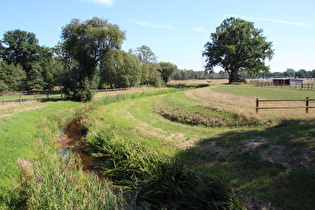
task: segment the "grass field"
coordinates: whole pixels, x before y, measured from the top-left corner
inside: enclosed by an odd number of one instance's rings
[[[258,88],[249,85],[235,86],[228,86],[224,85],[211,88],[205,88],[147,98],[138,99],[112,104],[103,108],[99,114],[111,124],[120,128],[128,128],[129,134],[133,132],[148,139],[147,143],[165,152],[172,157],[179,157],[186,160],[189,165],[200,170],[223,177],[231,183],[249,209],[255,209],[265,207],[303,209],[309,209],[315,206],[313,199],[314,193],[314,140],[315,130],[313,126],[314,110],[307,115],[302,111],[294,110],[276,111],[265,111],[257,116],[255,112],[255,97],[278,99],[276,98],[294,99],[309,96],[310,92],[281,89]],[[183,115],[190,110],[197,112],[200,108],[199,114],[203,112],[205,106],[217,112],[218,118],[224,119],[226,112],[238,115],[243,117],[237,119],[241,121],[254,120],[254,124],[230,126],[228,120],[226,125],[216,126],[194,125],[176,122],[176,118],[172,121],[162,116],[153,108],[158,105],[164,109],[183,110]],[[298,182],[300,176],[302,180]]]
[[[229,194],[229,187],[225,188],[223,183],[227,183],[242,202],[249,209],[315,209],[315,180],[315,130],[314,126],[315,110],[311,109],[307,115],[304,110],[265,110],[255,113],[255,98],[276,99],[297,99],[312,98],[312,91],[293,90],[262,87],[256,87],[249,85],[215,85],[205,88],[176,90],[170,89],[133,91],[129,93],[107,94],[98,95],[93,102],[81,106],[77,103],[64,101],[25,104],[21,106],[9,106],[0,110],[0,143],[3,149],[0,155],[3,165],[0,177],[2,206],[6,207],[15,196],[13,188],[19,178],[16,161],[19,157],[32,161],[40,159],[46,163],[58,162],[54,157],[36,154],[36,139],[43,139],[46,144],[54,144],[53,135],[57,136],[56,125],[62,126],[75,112],[82,117],[82,121],[89,131],[86,138],[87,150],[100,160],[95,163],[97,170],[121,183],[128,184],[129,188],[138,187],[138,197],[157,206],[179,208],[182,201],[176,200],[178,191],[189,196],[202,198],[202,194],[208,195],[210,188],[217,188]],[[78,183],[91,183],[78,188],[93,190],[100,183],[70,169],[64,179],[75,184],[76,176],[82,177]],[[44,195],[36,189],[48,187],[36,182],[28,196],[34,200],[38,199]],[[156,192],[172,192],[173,200],[156,200],[156,197],[164,197]],[[39,173],[54,173],[65,167],[57,165]],[[49,195],[56,201],[46,201],[51,204],[63,202],[58,193]],[[207,188],[199,187],[207,183],[222,183],[216,179],[223,180],[222,185],[212,185]],[[62,190],[62,196],[74,195],[75,191]],[[175,178],[174,173],[182,174],[181,177],[190,177],[189,181]],[[242,208],[232,194],[234,209]],[[192,188],[188,183],[194,183],[196,191],[182,190]],[[161,175],[170,174],[166,176],[159,176],[161,170],[167,170]],[[64,171],[56,172],[63,178]],[[104,195],[99,191],[95,191],[100,197]],[[177,160],[181,160],[185,165],[178,164]],[[204,204],[196,198],[195,202]],[[82,199],[77,195],[74,200]],[[59,113],[63,109],[64,117]],[[165,163],[165,158],[172,161]],[[30,202],[33,207],[38,204]],[[96,202],[91,199],[85,202]],[[177,179],[177,183],[169,182]],[[61,187],[56,185],[53,190]]]

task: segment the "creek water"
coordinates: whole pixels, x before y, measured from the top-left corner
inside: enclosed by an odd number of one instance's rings
[[[59,130],[59,132],[60,140],[58,141],[61,147],[61,153],[64,155],[69,155],[70,153],[74,153],[79,155],[84,170],[92,170],[93,168],[93,157],[87,153],[84,149],[84,137],[85,137],[87,133],[87,129],[81,122],[81,118],[79,117],[71,120],[63,129]]]

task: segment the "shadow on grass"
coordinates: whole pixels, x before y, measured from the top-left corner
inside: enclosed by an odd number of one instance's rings
[[[247,203],[247,206],[252,209],[270,206],[283,209],[315,209],[315,134],[315,129],[314,122],[310,120],[287,120],[282,122],[278,125],[270,128],[259,130],[240,130],[227,132],[218,137],[201,140],[198,144],[191,148],[178,154],[180,158],[186,159],[188,164],[200,170],[217,175],[229,181],[233,187],[237,189],[245,205],[248,200],[259,202],[260,204]]]

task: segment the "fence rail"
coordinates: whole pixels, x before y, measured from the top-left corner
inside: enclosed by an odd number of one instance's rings
[[[305,109],[306,114],[308,113],[310,108],[315,108],[315,106],[310,106],[310,102],[315,102],[315,99],[311,99],[308,97],[306,97],[306,99],[270,99],[262,99],[256,98],[256,113],[258,113],[259,109],[294,109],[301,108]],[[278,106],[270,107],[272,106],[265,107],[261,107],[260,104],[262,102],[305,102],[305,106]]]
[[[315,90],[315,83],[309,83],[294,85],[277,84],[275,84],[272,82],[257,82],[256,81],[255,86],[270,87],[283,88],[299,90]]]
[[[11,103],[18,103],[22,104],[23,102],[32,101],[42,101],[56,99],[63,99],[65,94],[61,91],[18,91],[14,92],[0,93],[0,105],[5,105]],[[133,89],[133,87],[129,87],[127,88],[113,88],[97,89],[96,91],[97,93],[104,92],[124,91]]]

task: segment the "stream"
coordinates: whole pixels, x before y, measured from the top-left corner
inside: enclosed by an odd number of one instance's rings
[[[81,122],[81,117],[77,117],[77,118],[72,119],[64,128],[59,131],[60,140],[57,142],[60,144],[61,148],[61,153],[64,155],[68,155],[72,153],[79,155],[83,168],[83,170],[92,171],[93,169],[93,159],[95,159],[84,150],[84,144],[83,140],[87,133],[87,129]]]

